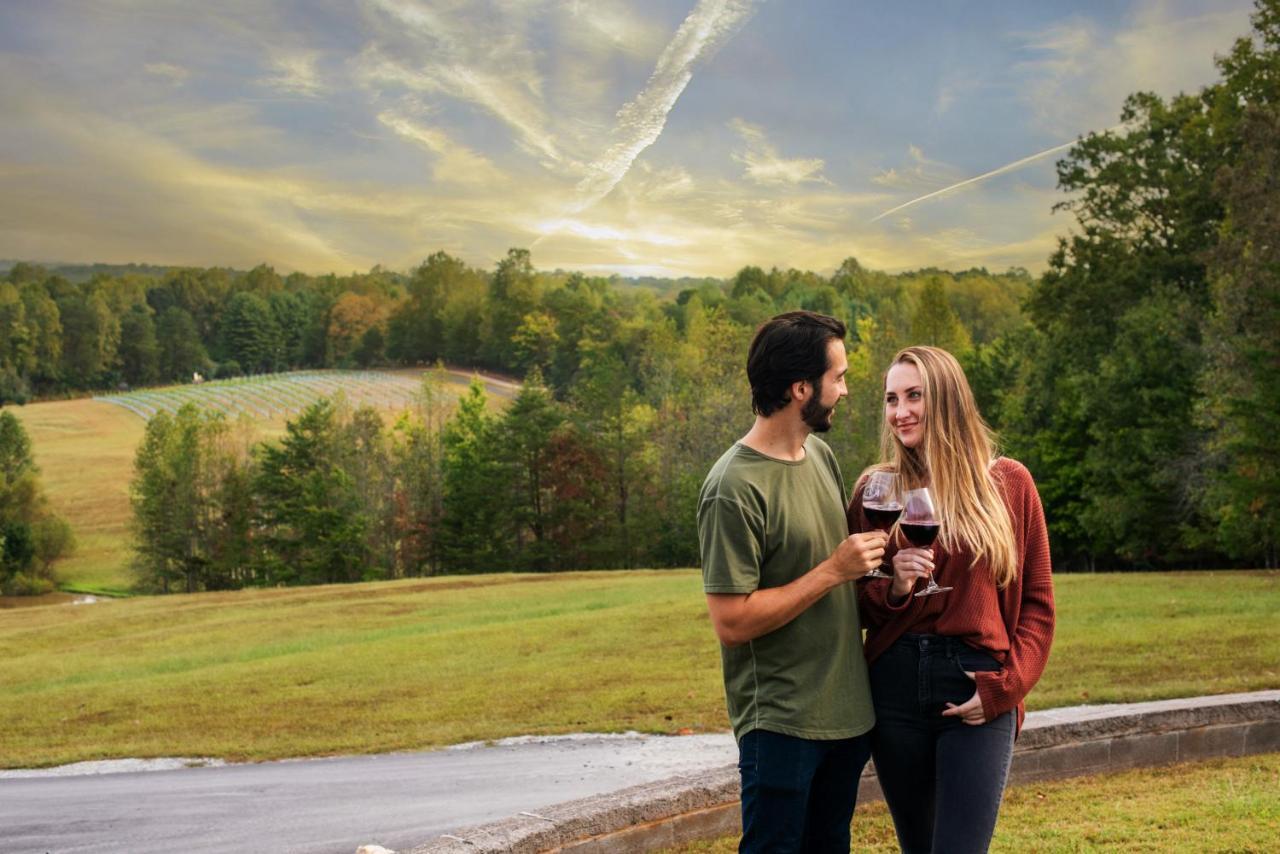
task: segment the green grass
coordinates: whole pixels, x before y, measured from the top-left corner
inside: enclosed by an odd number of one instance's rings
[[[136,756],[197,755],[243,760],[426,748],[511,735],[595,731],[677,732],[727,730],[717,646],[707,618],[699,575],[691,570],[547,575],[497,575],[135,599],[0,611],[0,767],[49,765],[81,760]],[[1061,576],[1058,581],[1059,632],[1049,669],[1030,699],[1031,708],[1279,688],[1280,636],[1273,628],[1280,605],[1280,572],[1231,572],[1133,575]]]
[[[10,409],[28,431],[44,488],[52,507],[68,521],[78,541],[74,553],[54,566],[62,586],[80,591],[122,596],[134,584],[128,566],[131,555],[128,529],[130,514],[128,491],[135,449],[143,435],[145,421],[119,407],[86,399],[38,403]]]
[[[1150,852],[1272,852],[1280,835],[1280,753],[1191,763],[1015,787],[1007,792],[990,850],[994,852],[1082,852],[1105,851]],[[898,852],[892,822],[883,802],[858,808],[852,827],[852,850],[874,852]],[[666,854],[728,854],[737,850],[736,835],[671,849]]]

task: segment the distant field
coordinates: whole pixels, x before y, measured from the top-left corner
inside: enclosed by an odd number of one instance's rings
[[[128,492],[135,450],[143,434],[146,416],[158,409],[172,411],[188,400],[238,417],[241,412],[256,423],[260,438],[278,437],[295,404],[303,405],[342,388],[353,405],[368,402],[396,412],[407,404],[422,375],[421,368],[381,372],[382,379],[371,379],[369,372],[305,372],[277,375],[271,381],[244,380],[171,387],[135,392],[114,403],[95,399],[44,402],[9,408],[27,428],[50,501],[72,526],[79,544],[75,554],[55,565],[63,589],[119,595],[131,588]],[[451,370],[447,390],[455,396],[465,390],[470,374]],[[494,398],[510,397],[514,385],[500,380],[486,380]]]
[[[135,449],[143,436],[145,422],[125,409],[86,399],[29,404],[9,409],[23,424],[30,437],[44,487],[54,508],[68,520],[77,538],[76,553],[55,565],[62,585],[90,592],[126,592],[131,582],[126,568],[130,555],[128,540],[129,503],[128,491]]]
[[[416,749],[515,735],[595,731],[677,732],[727,730],[717,646],[706,615],[699,573],[686,570],[452,577],[355,585],[136,598],[85,606],[63,605],[6,611],[0,621],[0,767],[47,765],[90,759],[179,755],[243,760]],[[1280,608],[1280,571],[1073,576],[1058,577],[1059,632],[1049,668],[1030,700],[1032,708],[1280,688],[1280,635],[1274,627]]]
[[[366,406],[398,412],[412,405],[421,388],[422,371],[347,371],[315,370],[288,372],[139,390],[95,396],[97,400],[119,406],[147,420],[160,411],[172,413],[189,403],[202,409],[218,411],[233,419],[242,415],[266,421],[280,421],[290,418],[318,400],[343,394],[352,406]],[[450,376],[451,390],[456,391],[466,385],[464,376],[454,374]]]
[[[1280,753],[1191,763],[1014,787],[1007,791],[990,851],[995,852],[1168,851],[1221,852],[1272,852],[1280,835]],[[882,802],[858,807],[852,826],[852,847],[856,852],[898,852],[891,816]],[[737,851],[737,836],[672,848],[665,854],[729,854]]]

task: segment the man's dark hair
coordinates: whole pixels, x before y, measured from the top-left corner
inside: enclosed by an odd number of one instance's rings
[[[843,340],[846,334],[846,326],[836,318],[808,311],[793,311],[778,315],[759,327],[749,349],[747,371],[752,393],[752,409],[754,413],[767,417],[786,406],[790,399],[790,385],[800,381],[810,381],[817,387],[823,374],[828,370],[828,345],[831,340]]]

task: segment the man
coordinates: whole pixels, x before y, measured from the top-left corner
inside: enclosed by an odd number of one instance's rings
[[[704,584],[711,620],[722,645],[722,663],[729,716],[739,745],[742,788],[743,852],[848,852],[859,777],[869,755],[867,733],[874,724],[853,581],[880,564],[886,536],[879,532],[846,536],[844,484],[831,449],[813,434],[828,431],[835,406],[846,394],[845,326],[834,318],[799,310],[777,316],[760,327],[750,347],[747,368],[756,419],[752,428],[715,463],[702,486],[698,517]]]

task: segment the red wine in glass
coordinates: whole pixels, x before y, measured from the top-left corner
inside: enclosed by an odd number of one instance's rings
[[[875,527],[887,533],[904,510],[898,496],[898,484],[896,475],[892,472],[884,471],[876,471],[869,474],[862,495],[862,506],[870,523]],[[864,577],[893,579],[892,574],[885,572],[883,566],[867,573]]]
[[[899,527],[904,535],[916,548],[929,548],[935,542],[940,530],[940,523],[930,493],[926,487],[908,491],[905,497],[905,509]],[[920,597],[949,591],[954,588],[938,586],[931,573],[925,588],[913,595]]]
[[[902,514],[901,504],[872,506],[864,502],[863,508],[871,524],[878,529],[887,533]]]
[[[906,537],[916,548],[929,548],[935,541],[940,528],[938,522],[919,522],[903,523],[900,528]]]

